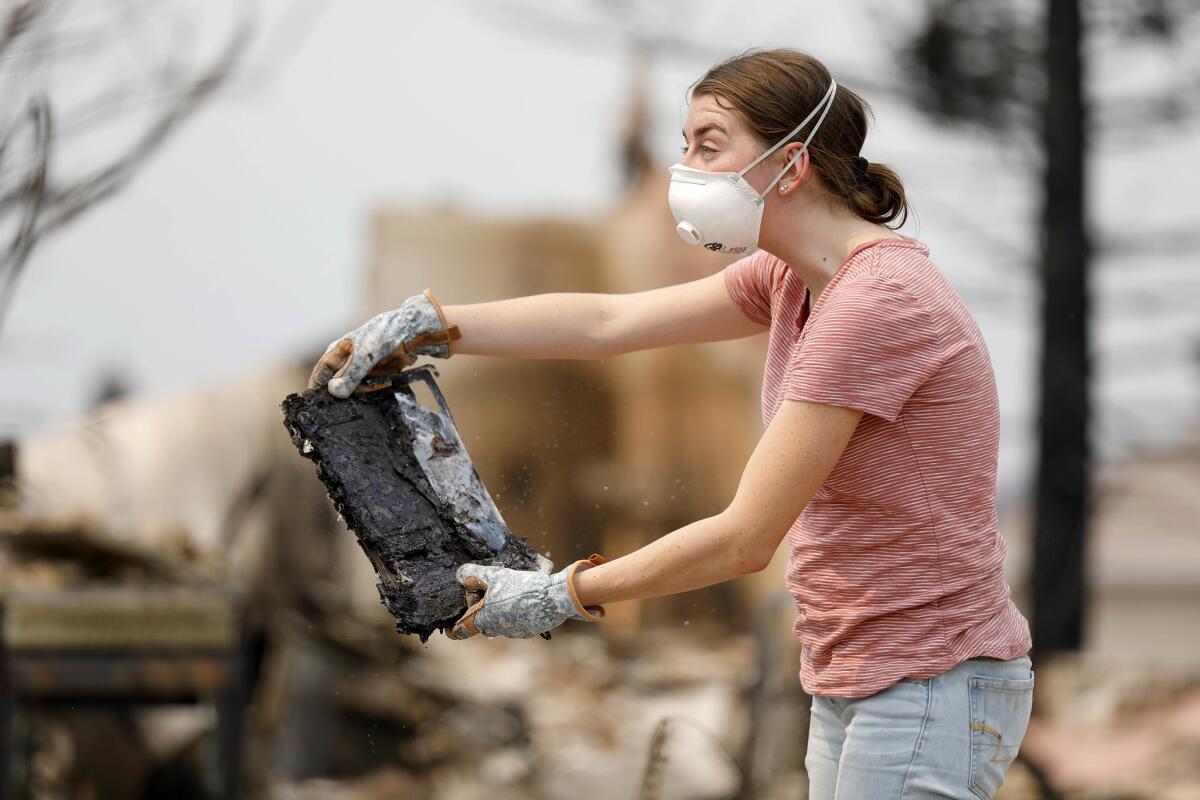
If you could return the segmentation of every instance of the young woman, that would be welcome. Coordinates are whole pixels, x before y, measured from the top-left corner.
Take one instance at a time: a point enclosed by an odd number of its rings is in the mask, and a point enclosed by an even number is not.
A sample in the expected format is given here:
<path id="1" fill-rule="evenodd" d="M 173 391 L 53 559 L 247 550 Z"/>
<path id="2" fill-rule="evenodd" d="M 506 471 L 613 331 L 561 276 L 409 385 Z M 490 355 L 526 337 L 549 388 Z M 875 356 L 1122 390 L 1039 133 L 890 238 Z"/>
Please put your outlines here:
<path id="1" fill-rule="evenodd" d="M 918 241 L 893 232 L 907 217 L 904 191 L 894 171 L 861 156 L 869 109 L 811 56 L 791 50 L 749 52 L 713 67 L 691 90 L 681 163 L 672 167 L 669 200 L 683 239 L 714 251 L 748 255 L 707 279 L 629 295 L 559 293 L 440 308 L 427 290 L 334 343 L 315 368 L 312 383 L 344 398 L 382 358 L 408 363 L 418 354 L 447 357 L 454 353 L 542 358 L 600 358 L 645 348 L 737 338 L 771 331 L 762 395 L 765 429 L 728 507 L 609 562 L 596 555 L 552 574 L 464 564 L 458 580 L 481 596 L 450 634 L 530 637 L 570 619 L 598 621 L 606 603 L 689 591 L 765 568 L 785 535 L 791 547 L 786 580 L 799 612 L 793 630 L 803 644 L 800 677 L 813 702 L 806 764 L 813 798 L 988 798 L 994 794 L 1026 731 L 1033 687 L 1028 624 L 1012 602 L 1002 570 L 1006 544 L 997 532 L 996 487 L 999 423 L 995 381 L 986 345 L 971 314 Z"/>

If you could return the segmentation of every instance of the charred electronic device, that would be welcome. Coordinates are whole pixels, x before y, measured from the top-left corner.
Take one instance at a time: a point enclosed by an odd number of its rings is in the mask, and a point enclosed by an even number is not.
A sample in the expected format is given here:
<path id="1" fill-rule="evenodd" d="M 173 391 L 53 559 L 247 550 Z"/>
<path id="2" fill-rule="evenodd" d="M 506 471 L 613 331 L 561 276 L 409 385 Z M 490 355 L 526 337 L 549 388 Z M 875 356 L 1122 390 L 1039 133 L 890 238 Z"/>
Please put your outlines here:
<path id="1" fill-rule="evenodd" d="M 467 594 L 454 575 L 462 563 L 473 562 L 549 572 L 553 565 L 507 527 L 473 465 L 460 438 L 444 397 L 433 378 L 434 368 L 424 365 L 378 379 L 347 399 L 336 399 L 323 389 L 289 395 L 281 404 L 287 429 L 300 453 L 317 464 L 317 473 L 334 504 L 376 569 L 379 594 L 401 633 L 416 634 L 425 642 L 435 629 L 448 630 L 467 608 Z M 415 381 L 425 381 L 439 407 L 436 412 L 420 404 L 410 385 Z"/>

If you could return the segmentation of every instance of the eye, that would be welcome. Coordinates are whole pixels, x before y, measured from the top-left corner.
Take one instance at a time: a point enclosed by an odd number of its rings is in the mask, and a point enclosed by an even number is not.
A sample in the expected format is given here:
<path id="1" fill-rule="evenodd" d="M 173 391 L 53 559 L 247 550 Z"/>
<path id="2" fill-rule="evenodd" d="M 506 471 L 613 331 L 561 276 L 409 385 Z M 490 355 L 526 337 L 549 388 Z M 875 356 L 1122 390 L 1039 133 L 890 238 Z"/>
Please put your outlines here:
<path id="1" fill-rule="evenodd" d="M 689 145 L 685 144 L 680 146 L 680 152 L 685 155 L 688 151 L 688 146 Z"/>
<path id="2" fill-rule="evenodd" d="M 702 145 L 700 148 L 701 153 L 704 155 L 710 155 L 716 152 L 713 148 L 711 148 L 706 145 Z"/>

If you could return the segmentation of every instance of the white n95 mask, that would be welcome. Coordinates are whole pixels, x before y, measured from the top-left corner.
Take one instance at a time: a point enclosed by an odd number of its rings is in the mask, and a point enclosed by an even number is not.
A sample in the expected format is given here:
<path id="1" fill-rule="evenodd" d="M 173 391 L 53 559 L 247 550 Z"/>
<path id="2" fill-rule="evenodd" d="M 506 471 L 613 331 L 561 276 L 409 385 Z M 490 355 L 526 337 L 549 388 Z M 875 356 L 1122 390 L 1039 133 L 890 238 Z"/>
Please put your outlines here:
<path id="1" fill-rule="evenodd" d="M 714 252 L 742 254 L 752 250 L 757 246 L 765 197 L 782 177 L 802 156 L 831 107 L 836 90 L 836 82 L 832 81 L 820 103 L 791 132 L 739 172 L 708 172 L 687 167 L 678 163 L 670 167 L 669 205 L 677 223 L 677 232 L 688 244 L 701 245 Z M 760 195 L 743 176 L 798 133 L 820 111 L 819 117 L 798 151 Z"/>

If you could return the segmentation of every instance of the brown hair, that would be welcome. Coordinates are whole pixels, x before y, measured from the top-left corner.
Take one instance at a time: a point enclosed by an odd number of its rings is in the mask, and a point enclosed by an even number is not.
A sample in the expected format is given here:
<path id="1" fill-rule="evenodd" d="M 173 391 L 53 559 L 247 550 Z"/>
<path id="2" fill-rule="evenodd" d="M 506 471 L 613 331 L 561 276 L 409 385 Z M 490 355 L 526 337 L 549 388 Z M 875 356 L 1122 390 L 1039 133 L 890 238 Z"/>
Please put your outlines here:
<path id="1" fill-rule="evenodd" d="M 716 65 L 691 87 L 691 95 L 712 94 L 740 113 L 754 133 L 769 146 L 783 138 L 820 103 L 830 86 L 831 74 L 818 59 L 793 49 L 749 51 Z M 827 115 L 808 147 L 810 167 L 816 171 L 828 191 L 864 220 L 899 228 L 907 220 L 908 210 L 904 189 L 898 175 L 886 165 L 871 162 L 863 173 L 859 154 L 867 132 L 870 108 L 859 95 L 839 84 Z M 812 131 L 812 121 L 791 140 L 801 142 Z"/>

